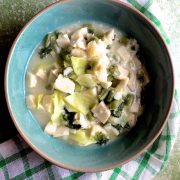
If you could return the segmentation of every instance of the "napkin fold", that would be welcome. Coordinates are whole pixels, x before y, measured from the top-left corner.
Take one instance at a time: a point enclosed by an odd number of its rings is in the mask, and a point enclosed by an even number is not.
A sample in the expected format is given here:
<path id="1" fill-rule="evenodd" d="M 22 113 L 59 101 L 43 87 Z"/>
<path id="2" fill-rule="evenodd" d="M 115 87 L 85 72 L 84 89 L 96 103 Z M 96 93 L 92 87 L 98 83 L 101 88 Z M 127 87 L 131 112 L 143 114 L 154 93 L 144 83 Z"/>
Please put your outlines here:
<path id="1" fill-rule="evenodd" d="M 179 125 L 178 119 L 180 114 L 179 103 L 179 91 L 175 89 L 173 101 L 173 105 L 171 111 L 168 121 L 165 127 L 161 134 L 154 143 L 147 151 L 137 158 L 121 166 L 114 169 L 103 172 L 97 173 L 84 173 L 67 170 L 56 166 L 52 164 L 45 160 L 32 150 L 19 135 L 1 144 L 0 145 L 0 180 L 7 179 L 5 180 L 14 179 L 33 179 L 37 180 L 46 179 L 54 180 L 58 179 L 71 180 L 77 179 L 84 180 L 94 180 L 99 179 L 106 180 L 108 179 L 113 180 L 117 179 L 124 180 L 138 180 L 136 179 L 144 180 L 148 180 L 153 178 L 165 165 L 168 160 L 170 153 L 172 149 L 177 136 Z M 160 20 L 162 16 L 158 7 L 153 0 L 121 0 L 124 2 L 128 3 L 133 6 L 148 17 L 157 27 L 164 39 L 168 46 L 170 46 L 170 40 L 168 37 Z M 174 58 L 173 61 L 177 61 Z"/>

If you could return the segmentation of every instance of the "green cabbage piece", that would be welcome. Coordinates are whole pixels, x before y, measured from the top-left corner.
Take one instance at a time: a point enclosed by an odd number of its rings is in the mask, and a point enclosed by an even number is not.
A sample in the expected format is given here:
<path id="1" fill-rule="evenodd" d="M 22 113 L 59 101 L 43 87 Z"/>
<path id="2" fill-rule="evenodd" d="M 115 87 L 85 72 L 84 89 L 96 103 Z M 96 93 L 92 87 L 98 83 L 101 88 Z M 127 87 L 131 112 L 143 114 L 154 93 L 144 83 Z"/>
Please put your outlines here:
<path id="1" fill-rule="evenodd" d="M 35 100 L 36 102 L 36 108 L 39 109 L 43 109 L 43 107 L 41 103 L 43 96 L 43 94 L 39 94 L 39 96 L 38 94 Z"/>
<path id="2" fill-rule="evenodd" d="M 64 101 L 66 105 L 67 109 L 71 109 L 72 110 L 73 108 L 74 112 L 80 112 L 85 115 L 89 112 L 92 107 L 97 103 L 97 101 L 95 97 L 91 95 L 88 95 L 84 96 L 81 91 L 81 93 L 75 92 L 75 93 L 64 98 Z"/>
<path id="3" fill-rule="evenodd" d="M 87 60 L 85 58 L 81 57 L 76 57 L 72 56 L 71 59 L 72 65 L 74 72 L 78 75 L 84 74 L 87 66 Z"/>
<path id="4" fill-rule="evenodd" d="M 76 142 L 78 145 L 85 146 L 95 143 L 94 139 L 91 139 L 87 134 L 85 130 L 76 130 L 78 131 L 74 134 L 70 134 L 70 139 Z"/>
<path id="5" fill-rule="evenodd" d="M 83 75 L 79 75 L 76 81 L 82 86 L 89 87 L 93 87 L 97 85 L 97 80 L 94 75 L 88 74 L 81 74 Z"/>
<path id="6" fill-rule="evenodd" d="M 61 123 L 62 117 L 62 113 L 64 109 L 64 105 L 65 105 L 63 100 L 64 96 L 64 94 L 59 91 L 55 90 L 53 95 L 52 96 L 53 100 L 52 98 L 53 102 L 54 110 L 52 116 L 51 114 L 51 119 L 53 123 L 57 123 L 57 125 L 60 125 Z"/>

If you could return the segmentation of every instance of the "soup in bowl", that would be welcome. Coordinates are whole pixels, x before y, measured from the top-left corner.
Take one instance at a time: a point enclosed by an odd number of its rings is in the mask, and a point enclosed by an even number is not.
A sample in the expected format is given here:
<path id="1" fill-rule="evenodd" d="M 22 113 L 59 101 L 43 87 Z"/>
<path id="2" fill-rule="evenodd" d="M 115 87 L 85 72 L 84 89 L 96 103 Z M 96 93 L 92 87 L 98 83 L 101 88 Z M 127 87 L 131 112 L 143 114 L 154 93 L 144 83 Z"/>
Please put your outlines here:
<path id="1" fill-rule="evenodd" d="M 33 149 L 47 160 L 61 167 L 84 172 L 92 172 L 110 169 L 118 166 L 138 156 L 151 146 L 162 130 L 167 120 L 172 101 L 174 87 L 173 70 L 168 50 L 161 36 L 149 20 L 136 10 L 123 3 L 110 0 L 106 1 L 96 0 L 91 1 L 75 0 L 55 3 L 39 13 L 23 28 L 13 45 L 8 58 L 5 77 L 5 90 L 8 107 L 14 123 L 22 136 Z"/>

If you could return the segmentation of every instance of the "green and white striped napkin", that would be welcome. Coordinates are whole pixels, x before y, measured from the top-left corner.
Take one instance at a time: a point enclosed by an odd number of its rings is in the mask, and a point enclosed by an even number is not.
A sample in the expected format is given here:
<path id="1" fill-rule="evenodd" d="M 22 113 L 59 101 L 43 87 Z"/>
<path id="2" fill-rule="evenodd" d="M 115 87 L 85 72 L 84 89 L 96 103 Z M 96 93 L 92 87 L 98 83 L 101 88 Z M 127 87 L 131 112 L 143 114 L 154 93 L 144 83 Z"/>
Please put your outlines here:
<path id="1" fill-rule="evenodd" d="M 117 179 L 124 180 L 138 180 L 136 179 L 144 180 L 148 180 L 153 178 L 165 165 L 169 157 L 170 152 L 173 146 L 178 132 L 178 128 L 179 124 L 178 120 L 180 113 L 180 111 L 178 102 L 179 98 L 178 91 L 176 88 L 174 95 L 173 104 L 170 116 L 167 124 L 162 133 L 150 148 L 143 154 L 139 157 L 130 162 L 123 165 L 112 170 L 107 171 L 99 173 L 84 173 L 71 171 L 60 168 L 48 162 L 42 158 L 31 149 L 24 141 L 20 136 L 15 137 L 10 140 L 0 144 L 0 180 L 7 179 L 5 180 L 14 179 L 33 179 L 37 180 L 46 179 L 54 180 L 58 179 L 71 180 L 75 179 L 90 180 L 102 179 L 103 180 L 113 180 Z M 165 32 L 160 19 L 161 15 L 157 5 L 151 0 L 123 0 L 123 2 L 129 3 L 137 9 L 144 14 L 155 24 L 169 46 L 170 46 L 170 40 Z M 176 85 L 179 85 L 180 79 L 177 79 Z M 176 61 L 174 58 L 173 62 L 175 65 Z"/>

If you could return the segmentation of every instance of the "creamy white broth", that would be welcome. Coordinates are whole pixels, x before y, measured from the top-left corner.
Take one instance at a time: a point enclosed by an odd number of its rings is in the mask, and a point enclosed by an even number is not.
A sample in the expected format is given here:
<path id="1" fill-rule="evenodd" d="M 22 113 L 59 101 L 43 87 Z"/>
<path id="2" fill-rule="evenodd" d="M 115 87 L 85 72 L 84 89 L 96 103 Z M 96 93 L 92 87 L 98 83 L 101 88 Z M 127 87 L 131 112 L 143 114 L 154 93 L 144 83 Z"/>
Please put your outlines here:
<path id="1" fill-rule="evenodd" d="M 63 62 L 60 57 L 59 53 L 61 53 L 63 48 L 58 46 L 56 42 L 50 53 L 43 58 L 40 58 L 39 52 L 43 47 L 43 43 L 38 47 L 31 59 L 28 66 L 26 80 L 26 85 L 27 105 L 30 109 L 32 113 L 45 131 L 56 138 L 59 138 L 84 146 L 95 143 L 102 144 L 106 143 L 106 141 L 113 139 L 123 133 L 128 131 L 136 124 L 137 118 L 142 112 L 143 108 L 140 102 L 142 89 L 149 81 L 148 74 L 136 55 L 139 47 L 137 41 L 133 39 L 127 39 L 123 33 L 113 28 L 103 24 L 92 23 L 94 32 L 103 34 L 105 40 L 97 39 L 92 41 L 96 44 L 101 43 L 102 47 L 98 46 L 103 49 L 105 45 L 106 47 L 102 53 L 107 62 L 106 69 L 103 71 L 107 73 L 109 79 L 104 83 L 104 77 L 100 78 L 98 69 L 94 73 L 92 69 L 88 70 L 87 67 L 84 73 L 97 78 L 97 85 L 92 87 L 88 87 L 81 84 L 80 88 L 77 80 L 81 75 L 76 74 L 73 64 L 69 67 L 61 67 Z M 74 113 L 73 120 L 70 125 L 64 120 L 55 124 L 52 120 L 55 107 L 54 100 L 51 107 L 49 104 L 43 104 L 44 98 L 49 99 L 49 95 L 55 99 L 55 95 L 51 95 L 56 91 L 63 93 L 63 98 L 68 100 L 68 97 L 74 94 L 81 93 L 83 98 L 89 95 L 84 93 L 88 92 L 89 89 L 91 93 L 97 92 L 94 96 L 98 99 L 94 106 L 89 109 L 89 112 L 85 112 L 81 107 L 82 113 L 71 108 L 67 107 L 66 101 L 64 106 L 64 108 L 58 118 L 62 115 L 70 114 Z M 76 47 L 72 49 L 80 49 L 81 53 L 85 53 L 85 58 L 89 63 L 93 58 L 88 55 L 88 45 L 89 47 L 88 37 L 91 37 L 91 33 L 86 34 L 83 38 L 86 39 L 86 48 L 82 50 L 84 44 L 78 40 L 77 41 L 75 35 L 73 40 L 73 33 L 82 28 L 82 24 L 77 24 L 58 30 L 62 35 L 67 34 L 70 39 L 70 47 L 74 43 Z M 112 109 L 113 102 L 120 103 L 118 108 L 121 109 L 120 105 L 122 105 L 121 115 L 114 116 L 116 109 Z M 62 83 L 62 81 L 70 83 L 69 88 L 56 87 L 58 77 Z M 115 36 L 110 44 L 106 43 L 108 35 L 105 35 L 113 29 Z M 51 70 L 56 71 L 57 76 L 52 82 L 48 83 Z M 65 68 L 67 73 L 73 69 L 73 73 L 77 76 L 75 81 L 72 77 L 65 76 Z M 110 67 L 114 67 L 112 75 L 118 67 L 118 78 L 113 74 L 111 78 L 109 73 Z M 102 91 L 109 91 L 105 98 L 101 100 Z M 115 91 L 112 101 L 107 102 L 107 98 Z M 37 75 L 37 69 L 42 69 L 46 69 L 44 74 L 39 71 L 39 75 Z M 103 116 L 100 111 L 104 111 L 106 122 L 99 116 Z M 122 85 L 113 85 L 115 80 L 122 83 Z M 93 120 L 88 119 L 89 114 L 93 115 Z M 140 72 L 143 73 L 143 77 L 138 77 Z M 83 89 L 84 90 L 76 91 L 76 87 Z M 60 37 L 61 43 L 67 43 Z M 130 105 L 125 105 L 128 101 L 132 101 Z M 96 140 L 100 135 L 101 141 Z M 72 85 L 76 85 L 72 92 Z M 98 92 L 99 87 L 101 87 L 101 91 Z M 31 77 L 31 84 L 29 79 L 30 75 Z M 47 112 L 47 106 L 49 111 L 53 112 Z M 77 98 L 75 94 L 73 98 Z M 97 133 L 101 134 L 97 137 Z M 112 84 L 109 87 L 108 83 Z M 73 50 L 71 49 L 70 55 Z M 32 80 L 35 79 L 36 83 Z"/>

